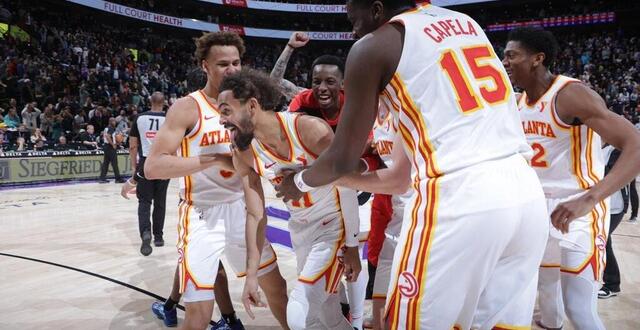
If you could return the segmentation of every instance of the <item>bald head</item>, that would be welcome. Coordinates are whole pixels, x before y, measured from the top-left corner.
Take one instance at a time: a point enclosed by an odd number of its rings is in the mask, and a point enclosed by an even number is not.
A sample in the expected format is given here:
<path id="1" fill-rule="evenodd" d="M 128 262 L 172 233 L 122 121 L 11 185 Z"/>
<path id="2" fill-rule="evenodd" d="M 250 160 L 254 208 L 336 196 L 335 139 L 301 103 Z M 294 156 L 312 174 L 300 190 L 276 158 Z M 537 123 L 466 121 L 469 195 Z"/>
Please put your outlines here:
<path id="1" fill-rule="evenodd" d="M 150 101 L 151 99 L 151 110 L 154 111 L 163 111 L 165 101 L 164 94 L 161 92 L 154 92 L 151 96 Z"/>

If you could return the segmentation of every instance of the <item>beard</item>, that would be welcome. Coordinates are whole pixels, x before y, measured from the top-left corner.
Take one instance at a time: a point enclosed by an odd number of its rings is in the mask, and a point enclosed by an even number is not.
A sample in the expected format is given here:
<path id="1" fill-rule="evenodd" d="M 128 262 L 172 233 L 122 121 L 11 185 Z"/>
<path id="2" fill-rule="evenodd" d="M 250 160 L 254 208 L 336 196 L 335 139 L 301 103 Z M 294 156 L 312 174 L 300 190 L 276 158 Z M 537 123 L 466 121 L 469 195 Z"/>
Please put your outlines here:
<path id="1" fill-rule="evenodd" d="M 235 134 L 233 141 L 234 146 L 241 151 L 246 151 L 249 147 L 254 137 L 253 133 L 241 133 L 239 132 Z"/>
<path id="2" fill-rule="evenodd" d="M 249 119 L 245 119 L 240 122 L 239 127 L 234 125 L 235 129 L 233 132 L 233 143 L 234 147 L 235 147 L 241 151 L 246 151 L 249 147 L 254 137 L 253 130 L 254 132 L 254 126 Z"/>

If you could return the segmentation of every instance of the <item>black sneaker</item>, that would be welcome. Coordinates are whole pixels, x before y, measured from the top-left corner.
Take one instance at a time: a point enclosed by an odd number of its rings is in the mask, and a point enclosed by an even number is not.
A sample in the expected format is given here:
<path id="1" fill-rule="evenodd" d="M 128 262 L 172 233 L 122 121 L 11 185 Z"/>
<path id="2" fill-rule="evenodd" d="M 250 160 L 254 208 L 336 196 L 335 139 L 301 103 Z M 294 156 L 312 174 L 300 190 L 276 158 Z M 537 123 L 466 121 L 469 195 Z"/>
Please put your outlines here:
<path id="1" fill-rule="evenodd" d="M 104 184 L 109 183 L 109 180 L 103 179 L 102 179 L 98 181 L 100 184 Z"/>
<path id="2" fill-rule="evenodd" d="M 142 238 L 142 244 L 140 249 L 140 253 L 145 256 L 149 256 L 152 252 L 152 248 L 150 244 L 151 242 L 151 233 L 147 231 L 143 233 Z"/>
<path id="3" fill-rule="evenodd" d="M 159 247 L 165 246 L 164 245 L 164 241 L 162 237 L 155 237 L 154 240 L 154 246 Z"/>
<path id="4" fill-rule="evenodd" d="M 119 178 L 121 179 L 117 179 L 116 178 L 115 183 L 125 183 L 126 181 L 125 179 Z"/>
<path id="5" fill-rule="evenodd" d="M 619 292 L 620 291 L 613 291 L 608 288 L 604 287 L 603 287 L 599 290 L 598 294 L 598 298 L 601 299 L 606 299 L 617 296 Z"/>

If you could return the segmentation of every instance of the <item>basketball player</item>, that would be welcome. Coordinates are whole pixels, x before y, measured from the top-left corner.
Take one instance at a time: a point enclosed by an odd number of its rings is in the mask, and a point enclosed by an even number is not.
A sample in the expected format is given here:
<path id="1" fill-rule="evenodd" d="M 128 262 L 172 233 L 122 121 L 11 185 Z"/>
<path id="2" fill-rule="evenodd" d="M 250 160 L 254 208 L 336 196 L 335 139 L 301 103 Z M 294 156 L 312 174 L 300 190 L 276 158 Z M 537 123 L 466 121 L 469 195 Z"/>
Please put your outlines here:
<path id="1" fill-rule="evenodd" d="M 219 124 L 219 113 L 216 104 L 219 84 L 223 77 L 239 70 L 241 56 L 244 52 L 243 40 L 236 34 L 228 32 L 206 33 L 196 41 L 196 57 L 207 76 L 207 82 L 204 88 L 176 101 L 168 112 L 165 123 L 158 133 L 145 166 L 145 173 L 149 179 L 182 177 L 180 195 L 182 200 L 179 207 L 180 212 L 178 251 L 180 255 L 179 266 L 179 290 L 183 295 L 186 307 L 184 329 L 204 329 L 211 318 L 214 302 L 214 284 L 221 254 L 224 250 L 238 276 L 244 276 L 246 251 L 244 236 L 245 205 L 241 178 L 234 173 L 223 170 L 218 166 L 219 154 L 231 154 L 231 144 L 228 131 Z M 260 284 L 266 294 L 271 310 L 282 325 L 286 325 L 286 284 L 279 272 L 274 251 L 265 240 L 258 273 Z M 173 155 L 179 147 L 180 156 Z"/>
<path id="2" fill-rule="evenodd" d="M 359 39 L 348 55 L 345 82 L 345 106 L 333 143 L 310 167 L 295 174 L 286 175 L 277 191 L 286 201 L 299 199 L 305 191 L 330 183 L 354 170 L 358 163 L 358 152 L 363 147 L 376 117 L 378 97 L 383 92 L 393 105 L 399 131 L 392 152 L 392 167 L 354 177 L 355 187 L 369 191 L 403 195 L 410 185 L 415 192 L 406 206 L 400 235 L 394 257 L 386 310 L 388 327 L 392 329 L 477 329 L 529 327 L 535 300 L 538 268 L 546 242 L 548 224 L 538 219 L 547 213 L 543 193 L 534 171 L 528 166 L 526 158 L 532 154 L 520 126 L 514 94 L 508 82 L 506 73 L 481 27 L 472 19 L 464 14 L 430 5 L 417 7 L 413 0 L 349 0 L 347 4 L 348 16 Z"/>
<path id="3" fill-rule="evenodd" d="M 153 202 L 153 238 L 155 247 L 164 246 L 163 231 L 165 216 L 166 197 L 169 180 L 149 180 L 145 179 L 143 170 L 145 161 L 157 132 L 164 122 L 165 118 L 164 106 L 165 102 L 164 95 L 160 92 L 154 92 L 151 96 L 151 110 L 138 115 L 135 120 L 129 136 L 129 148 L 131 165 L 135 172 L 133 176 L 122 186 L 121 195 L 128 200 L 128 195 L 135 187 L 138 200 L 138 213 L 139 229 L 142 241 L 140 251 L 145 257 L 152 253 L 151 241 L 151 206 Z"/>
<path id="4" fill-rule="evenodd" d="M 536 171 L 542 183 L 546 198 L 552 224 L 557 230 L 552 228 L 540 271 L 540 291 L 541 325 L 547 328 L 561 328 L 563 323 L 563 302 L 566 315 L 577 329 L 605 329 L 597 313 L 597 297 L 603 268 L 609 215 L 607 197 L 629 183 L 640 171 L 640 134 L 630 122 L 610 111 L 599 95 L 576 79 L 554 74 L 549 69 L 553 62 L 558 49 L 557 42 L 551 33 L 537 28 L 521 28 L 510 32 L 504 54 L 503 63 L 513 84 L 525 90 L 519 101 L 519 112 L 527 139 L 535 152 L 530 164 Z M 622 151 L 619 160 L 608 175 L 603 178 L 604 166 L 601 149 L 601 138 Z"/>
<path id="5" fill-rule="evenodd" d="M 329 126 L 318 118 L 286 112 L 274 113 L 281 93 L 275 81 L 264 74 L 250 69 L 224 78 L 220 90 L 219 103 L 221 114 L 221 123 L 230 130 L 236 151 L 234 155 L 234 166 L 253 191 L 247 191 L 247 273 L 243 301 L 248 312 L 251 313 L 251 305 L 262 306 L 255 279 L 261 254 L 258 248 L 265 239 L 266 216 L 264 210 L 264 196 L 259 175 L 276 185 L 282 177 L 281 172 L 312 164 L 317 155 L 330 143 L 333 133 Z M 355 191 L 328 185 L 313 190 L 298 200 L 291 200 L 286 204 L 290 212 L 289 229 L 297 261 L 298 281 L 291 292 L 287 310 L 287 323 L 291 329 L 354 329 L 342 315 L 338 303 L 337 288 L 344 271 L 350 281 L 356 281 L 361 266 L 358 251 L 358 211 Z"/>
<path id="6" fill-rule="evenodd" d="M 343 80 L 344 74 L 344 63 L 340 58 L 330 55 L 322 55 L 315 59 L 311 67 L 311 89 L 307 89 L 297 86 L 284 78 L 285 71 L 289 60 L 294 50 L 305 46 L 310 40 L 307 34 L 303 32 L 293 32 L 285 48 L 275 64 L 270 76 L 280 82 L 283 92 L 287 98 L 292 98 L 288 110 L 292 112 L 304 113 L 324 120 L 330 125 L 334 132 L 338 124 L 342 108 L 344 104 Z M 343 285 L 340 286 L 341 294 L 341 302 L 344 314 L 349 315 L 353 326 L 358 329 L 363 329 L 364 302 L 366 294 L 366 288 L 369 277 L 368 272 L 363 272 L 355 282 L 347 282 L 346 299 Z M 378 157 L 367 150 L 362 157 L 361 168 L 375 168 L 380 161 Z M 359 251 L 361 255 L 370 232 L 363 220 L 361 226 Z M 362 192 L 358 195 L 359 205 L 365 204 L 372 194 L 366 192 Z M 372 208 L 382 208 L 385 204 L 382 198 L 374 198 Z M 376 229 L 374 224 L 371 229 Z"/>
<path id="7" fill-rule="evenodd" d="M 412 197 L 412 191 L 409 191 L 404 194 L 391 196 L 391 213 L 390 220 L 384 228 L 384 237 L 381 249 L 378 256 L 372 295 L 373 301 L 373 328 L 377 330 L 384 328 L 384 322 L 382 321 L 388 288 L 391 277 L 391 270 L 394 252 L 397 245 L 397 240 L 400 234 L 405 203 Z M 398 129 L 391 112 L 393 106 L 390 102 L 390 98 L 381 98 L 379 102 L 379 108 L 373 131 L 374 133 L 373 143 L 378 154 L 387 168 L 392 167 L 393 162 L 391 158 L 391 153 L 393 149 L 395 137 Z M 376 194 L 376 197 L 389 195 Z M 372 227 L 374 220 L 372 211 Z"/>

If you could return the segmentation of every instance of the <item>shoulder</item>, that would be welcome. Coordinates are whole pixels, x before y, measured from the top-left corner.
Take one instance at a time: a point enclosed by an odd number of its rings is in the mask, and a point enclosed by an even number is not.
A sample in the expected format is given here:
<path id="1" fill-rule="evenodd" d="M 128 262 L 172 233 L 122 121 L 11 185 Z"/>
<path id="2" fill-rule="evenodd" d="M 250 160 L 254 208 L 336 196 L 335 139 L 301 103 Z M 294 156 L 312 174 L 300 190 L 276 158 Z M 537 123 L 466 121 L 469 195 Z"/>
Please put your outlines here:
<path id="1" fill-rule="evenodd" d="M 199 106 L 197 102 L 194 98 L 189 96 L 185 96 L 177 100 L 173 103 L 169 109 L 166 114 L 167 121 L 172 122 L 179 122 L 186 123 L 192 125 L 196 123 L 199 118 L 199 112 L 198 108 Z"/>
<path id="2" fill-rule="evenodd" d="M 556 107 L 564 112 L 573 114 L 579 117 L 586 114 L 607 110 L 606 105 L 599 94 L 580 81 L 570 81 L 558 91 L 556 98 Z"/>
<path id="3" fill-rule="evenodd" d="M 404 26 L 398 23 L 390 23 L 384 25 L 375 31 L 367 35 L 355 43 L 349 52 L 346 65 L 346 76 L 345 83 L 349 83 L 347 79 L 351 79 L 351 82 L 357 85 L 369 83 L 372 78 L 378 84 L 381 91 L 396 71 L 402 55 L 404 40 Z"/>
<path id="4" fill-rule="evenodd" d="M 301 110 L 301 108 L 310 106 L 312 102 L 313 98 L 312 90 L 310 89 L 305 89 L 300 92 L 293 97 L 290 103 L 289 107 L 289 111 L 294 112 L 302 111 Z"/>
<path id="5" fill-rule="evenodd" d="M 302 142 L 307 142 L 305 137 L 309 137 L 308 141 L 309 140 L 315 140 L 327 136 L 333 137 L 333 131 L 329 125 L 326 121 L 317 117 L 306 115 L 301 114 L 296 117 L 295 121 L 296 129 L 299 133 L 303 132 L 306 134 L 299 134 L 302 140 L 306 140 Z"/>

